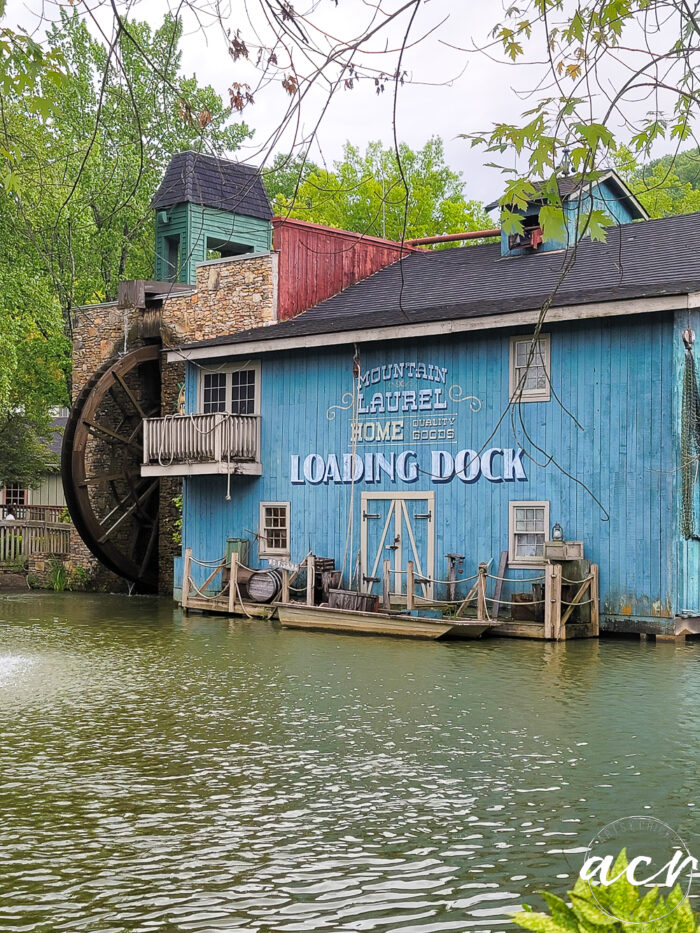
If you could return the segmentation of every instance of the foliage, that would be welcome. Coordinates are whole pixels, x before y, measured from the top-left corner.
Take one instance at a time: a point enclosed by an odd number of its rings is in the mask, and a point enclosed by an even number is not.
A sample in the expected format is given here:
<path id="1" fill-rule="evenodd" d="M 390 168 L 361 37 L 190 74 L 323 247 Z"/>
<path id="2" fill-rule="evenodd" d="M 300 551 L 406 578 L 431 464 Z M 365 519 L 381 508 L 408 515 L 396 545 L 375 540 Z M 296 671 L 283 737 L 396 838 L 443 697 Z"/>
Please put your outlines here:
<path id="1" fill-rule="evenodd" d="M 183 512 L 183 498 L 181 494 L 172 499 L 172 503 L 177 513 L 178 517 L 174 520 L 172 538 L 174 544 L 181 546 L 182 542 L 182 532 L 183 520 L 182 516 Z"/>
<path id="2" fill-rule="evenodd" d="M 84 591 L 89 587 L 91 580 L 91 576 L 85 568 L 78 566 L 68 572 L 67 579 L 67 588 L 72 591 Z"/>
<path id="3" fill-rule="evenodd" d="M 700 930 L 688 901 L 677 884 L 664 900 L 657 887 L 651 888 L 643 894 L 623 875 L 608 886 L 596 885 L 594 897 L 589 883 L 579 878 L 569 895 L 570 905 L 555 895 L 543 892 L 550 914 L 532 911 L 529 907 L 514 916 L 515 923 L 522 928 L 540 933 L 622 933 L 628 931 L 652 930 L 656 933 L 696 933 Z M 623 872 L 628 863 L 624 849 L 618 857 L 610 874 L 616 876 Z"/>
<path id="4" fill-rule="evenodd" d="M 277 153 L 270 167 L 264 170 L 264 183 L 270 202 L 284 210 L 285 205 L 295 200 L 299 186 L 305 182 L 309 176 L 318 174 L 321 170 L 318 165 L 306 159 L 301 155 L 286 155 L 282 153 Z"/>
<path id="5" fill-rule="evenodd" d="M 651 217 L 658 217 L 689 213 L 700 211 L 700 151 L 696 149 L 680 153 L 676 156 L 666 156 L 641 166 L 627 147 L 620 147 L 615 159 L 615 166 L 637 196 Z"/>
<path id="6" fill-rule="evenodd" d="M 503 164 L 498 167 L 513 176 L 501 201 L 503 226 L 516 232 L 522 229 L 521 217 L 508 207 L 526 197 L 532 179 L 544 179 L 544 196 L 553 213 L 561 217 L 562 209 L 557 184 L 565 158 L 576 178 L 598 179 L 610 165 L 624 143 L 635 158 L 649 158 L 653 148 L 664 140 L 678 146 L 692 138 L 700 107 L 700 70 L 698 63 L 700 24 L 692 4 L 677 0 L 530 0 L 507 8 L 504 19 L 493 29 L 492 40 L 514 64 L 546 59 L 546 73 L 529 99 L 533 104 L 518 123 L 498 123 L 488 131 L 469 135 L 473 145 L 484 145 L 489 152 L 514 154 L 519 160 L 519 170 Z M 603 236 L 600 218 L 583 217 L 580 232 Z"/>
<path id="7" fill-rule="evenodd" d="M 64 562 L 54 559 L 49 562 L 49 586 L 56 592 L 64 592 L 68 587 L 68 575 Z"/>
<path id="8" fill-rule="evenodd" d="M 316 166 L 300 181 L 295 198 L 292 186 L 293 176 L 279 186 L 275 206 L 278 213 L 339 228 L 396 240 L 491 227 L 492 222 L 479 202 L 464 200 L 462 174 L 455 172 L 445 164 L 443 141 L 438 137 L 432 137 L 421 150 L 413 151 L 406 143 L 399 146 L 400 161 L 394 149 L 383 147 L 380 142 L 371 142 L 363 155 L 358 148 L 346 143 L 342 160 L 335 163 L 333 172 Z M 289 172 L 295 170 L 294 162 L 289 162 Z"/>
<path id="9" fill-rule="evenodd" d="M 9 411 L 15 421 L 25 416 L 25 453 L 32 453 L 31 438 L 41 437 L 50 405 L 66 405 L 70 392 L 71 314 L 76 305 L 114 298 L 122 278 L 151 278 L 153 274 L 153 213 L 149 204 L 172 153 L 188 148 L 219 153 L 237 148 L 250 131 L 244 124 L 231 122 L 231 112 L 214 90 L 180 74 L 182 23 L 168 14 L 156 30 L 142 21 L 125 23 L 113 47 L 96 40 L 76 9 L 60 9 L 60 19 L 49 29 L 43 48 L 17 40 L 15 55 L 0 62 L 0 235 L 4 253 L 0 271 L 0 419 Z M 5 439 L 0 432 L 0 464 L 8 458 Z M 8 476 L 21 472 L 11 456 L 12 468 L 2 467 Z"/>

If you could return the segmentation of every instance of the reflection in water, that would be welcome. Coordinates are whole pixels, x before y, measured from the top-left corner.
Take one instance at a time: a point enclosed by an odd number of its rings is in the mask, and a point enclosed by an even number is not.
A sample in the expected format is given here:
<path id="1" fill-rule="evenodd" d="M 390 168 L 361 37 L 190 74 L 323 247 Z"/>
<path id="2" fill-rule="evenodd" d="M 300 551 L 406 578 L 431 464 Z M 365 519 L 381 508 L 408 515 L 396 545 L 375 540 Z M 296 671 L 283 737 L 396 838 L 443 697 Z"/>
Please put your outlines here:
<path id="1" fill-rule="evenodd" d="M 693 846 L 700 676 L 697 648 L 621 642 L 551 645 L 501 640 L 440 644 L 283 631 L 265 623 L 179 615 L 167 601 L 62 595 L 0 599 L 1 845 L 0 927 L 20 931 L 355 931 L 502 931 L 514 929 L 507 914 L 542 887 L 563 892 L 573 881 L 588 840 L 603 823 L 620 816 L 647 811 L 673 825 Z"/>

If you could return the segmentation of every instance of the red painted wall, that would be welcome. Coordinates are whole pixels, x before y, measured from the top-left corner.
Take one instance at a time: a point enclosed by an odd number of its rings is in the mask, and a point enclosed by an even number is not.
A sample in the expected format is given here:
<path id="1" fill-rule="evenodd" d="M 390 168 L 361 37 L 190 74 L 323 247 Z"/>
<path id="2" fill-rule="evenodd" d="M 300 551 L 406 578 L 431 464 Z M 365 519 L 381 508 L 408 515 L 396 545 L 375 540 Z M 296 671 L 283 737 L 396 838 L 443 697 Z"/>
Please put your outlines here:
<path id="1" fill-rule="evenodd" d="M 279 252 L 278 320 L 291 318 L 399 259 L 403 255 L 413 252 L 414 248 L 391 241 L 327 227 L 294 219 L 273 217 L 273 248 Z"/>

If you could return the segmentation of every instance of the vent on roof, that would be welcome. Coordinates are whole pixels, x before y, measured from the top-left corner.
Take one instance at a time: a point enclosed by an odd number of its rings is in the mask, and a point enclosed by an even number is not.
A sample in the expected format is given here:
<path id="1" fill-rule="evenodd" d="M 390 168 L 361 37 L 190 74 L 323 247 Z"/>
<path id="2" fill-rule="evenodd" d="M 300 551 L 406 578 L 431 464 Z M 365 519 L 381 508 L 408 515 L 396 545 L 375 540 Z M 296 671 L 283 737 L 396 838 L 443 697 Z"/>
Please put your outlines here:
<path id="1" fill-rule="evenodd" d="M 528 215 L 523 218 L 523 232 L 509 235 L 508 240 L 508 246 L 509 250 L 514 250 L 527 248 L 535 250 L 542 245 L 543 241 L 542 231 L 539 220 L 539 212 Z"/>

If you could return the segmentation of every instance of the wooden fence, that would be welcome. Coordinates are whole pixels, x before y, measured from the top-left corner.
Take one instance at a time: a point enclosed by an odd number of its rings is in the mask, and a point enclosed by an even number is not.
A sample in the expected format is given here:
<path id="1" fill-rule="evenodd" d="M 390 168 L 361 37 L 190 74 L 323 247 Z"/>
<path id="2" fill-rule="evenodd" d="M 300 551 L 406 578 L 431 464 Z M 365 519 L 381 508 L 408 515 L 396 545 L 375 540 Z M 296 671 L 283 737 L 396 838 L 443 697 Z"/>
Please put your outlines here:
<path id="1" fill-rule="evenodd" d="M 62 521 L 62 517 L 68 514 L 66 506 L 28 505 L 0 505 L 0 521 L 6 520 L 8 513 L 13 514 L 15 519 L 21 521 L 58 523 Z"/>
<path id="2" fill-rule="evenodd" d="M 70 549 L 70 534 L 72 525 L 65 523 L 53 523 L 38 521 L 0 521 L 0 564 L 7 564 L 22 558 L 43 554 L 47 555 L 64 556 L 68 554 Z"/>

